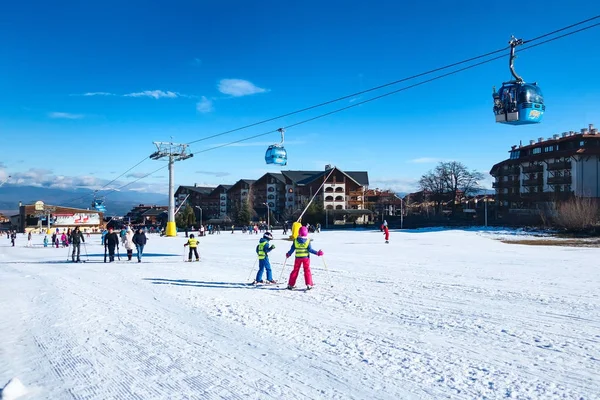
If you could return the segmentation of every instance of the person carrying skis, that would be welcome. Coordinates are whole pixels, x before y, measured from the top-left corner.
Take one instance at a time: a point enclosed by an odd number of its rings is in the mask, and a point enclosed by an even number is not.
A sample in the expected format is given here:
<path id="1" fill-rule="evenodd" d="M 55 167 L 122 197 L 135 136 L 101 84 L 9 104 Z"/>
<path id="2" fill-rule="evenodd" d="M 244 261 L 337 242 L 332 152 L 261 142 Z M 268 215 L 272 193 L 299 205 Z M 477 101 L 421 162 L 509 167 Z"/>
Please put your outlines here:
<path id="1" fill-rule="evenodd" d="M 273 284 L 277 283 L 272 276 L 272 271 L 269 260 L 268 253 L 274 249 L 275 249 L 275 245 L 270 245 L 270 240 L 273 240 L 273 235 L 269 232 L 265 232 L 263 236 L 259 241 L 259 243 L 256 248 L 256 252 L 258 256 L 259 264 L 259 269 L 256 278 L 253 283 L 254 285 L 258 283 L 265 283 L 262 279 L 263 273 L 266 268 L 267 274 L 267 282 Z"/>
<path id="2" fill-rule="evenodd" d="M 72 255 L 72 261 L 75 262 L 81 262 L 80 257 L 80 250 L 81 242 L 85 242 L 83 235 L 80 230 L 79 227 L 77 227 L 72 231 L 70 240 L 73 246 Z M 77 260 L 75 260 L 75 255 L 77 252 Z"/>
<path id="3" fill-rule="evenodd" d="M 383 228 L 385 239 L 385 243 L 389 243 L 389 229 L 386 223 L 384 226 L 383 224 Z"/>
<path id="4" fill-rule="evenodd" d="M 106 251 L 108 248 L 109 262 L 113 262 L 115 254 L 115 247 L 118 253 L 119 245 L 119 237 L 117 233 L 113 232 L 113 228 L 109 226 L 108 231 L 104 239 L 105 257 L 104 261 L 106 262 Z"/>
<path id="5" fill-rule="evenodd" d="M 286 255 L 286 259 L 290 257 L 295 252 L 296 253 L 294 267 L 290 276 L 287 288 L 289 290 L 294 289 L 301 265 L 302 267 L 303 265 L 305 282 L 308 290 L 312 289 L 313 285 L 312 277 L 310 269 L 310 259 L 309 254 L 311 253 L 320 256 L 324 255 L 322 250 L 315 251 L 310 244 L 310 239 L 308 239 L 308 227 L 301 227 L 298 232 L 298 236 L 294 241 L 290 249 Z"/>
<path id="6" fill-rule="evenodd" d="M 142 228 L 140 227 L 137 232 L 133 235 L 132 241 L 135 245 L 137 250 L 137 255 L 138 263 L 141 263 L 141 259 L 143 252 L 144 246 L 146 245 L 147 239 L 145 234 Z"/>
<path id="7" fill-rule="evenodd" d="M 190 234 L 189 237 L 188 242 L 184 244 L 184 248 L 185 247 L 189 245 L 189 254 L 188 261 L 191 262 L 192 260 L 192 254 L 194 254 L 196 258 L 196 261 L 199 261 L 199 255 L 197 249 L 198 243 L 199 241 L 195 238 L 193 234 Z"/>

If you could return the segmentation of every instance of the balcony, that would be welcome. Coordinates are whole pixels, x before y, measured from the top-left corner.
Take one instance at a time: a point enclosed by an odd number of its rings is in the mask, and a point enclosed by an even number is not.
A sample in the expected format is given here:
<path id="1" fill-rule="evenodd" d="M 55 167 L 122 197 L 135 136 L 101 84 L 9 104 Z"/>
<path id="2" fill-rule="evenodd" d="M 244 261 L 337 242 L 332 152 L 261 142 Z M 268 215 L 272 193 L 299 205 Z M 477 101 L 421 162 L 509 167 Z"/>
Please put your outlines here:
<path id="1" fill-rule="evenodd" d="M 546 169 L 550 171 L 554 170 L 571 169 L 571 161 L 561 161 L 559 162 L 549 163 Z"/>
<path id="2" fill-rule="evenodd" d="M 348 203 L 350 205 L 362 205 L 363 203 L 363 201 L 361 200 L 349 200 Z"/>
<path id="3" fill-rule="evenodd" d="M 572 182 L 572 176 L 570 175 L 565 175 L 567 176 L 562 176 L 548 177 L 548 184 L 552 185 L 553 184 L 571 184 Z"/>
<path id="4" fill-rule="evenodd" d="M 493 182 L 492 187 L 495 188 L 506 188 L 519 187 L 520 185 L 520 181 L 518 180 L 510 180 L 506 181 L 501 181 Z"/>
<path id="5" fill-rule="evenodd" d="M 539 173 L 543 172 L 543 165 L 539 164 L 541 165 L 534 165 L 524 166 L 523 169 L 523 173 Z"/>
<path id="6" fill-rule="evenodd" d="M 543 185 L 543 179 L 541 176 L 540 178 L 530 179 L 523 180 L 522 184 L 524 185 L 522 186 L 539 186 Z"/>

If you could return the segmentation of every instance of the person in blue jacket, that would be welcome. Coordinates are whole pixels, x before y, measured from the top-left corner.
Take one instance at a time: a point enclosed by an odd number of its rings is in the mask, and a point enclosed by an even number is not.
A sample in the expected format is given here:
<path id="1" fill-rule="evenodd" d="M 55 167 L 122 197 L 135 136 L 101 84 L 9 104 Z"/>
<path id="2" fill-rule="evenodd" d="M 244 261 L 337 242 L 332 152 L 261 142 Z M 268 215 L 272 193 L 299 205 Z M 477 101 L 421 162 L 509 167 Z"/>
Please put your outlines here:
<path id="1" fill-rule="evenodd" d="M 258 256 L 259 264 L 259 269 L 256 278 L 252 284 L 262 283 L 266 283 L 262 280 L 263 273 L 265 269 L 267 273 L 267 282 L 273 284 L 277 283 L 272 276 L 272 271 L 269 260 L 268 253 L 274 249 L 275 249 L 275 245 L 270 245 L 269 241 L 273 239 L 273 235 L 269 232 L 265 232 L 264 236 L 259 241 L 259 243 L 256 248 L 256 252 Z"/>

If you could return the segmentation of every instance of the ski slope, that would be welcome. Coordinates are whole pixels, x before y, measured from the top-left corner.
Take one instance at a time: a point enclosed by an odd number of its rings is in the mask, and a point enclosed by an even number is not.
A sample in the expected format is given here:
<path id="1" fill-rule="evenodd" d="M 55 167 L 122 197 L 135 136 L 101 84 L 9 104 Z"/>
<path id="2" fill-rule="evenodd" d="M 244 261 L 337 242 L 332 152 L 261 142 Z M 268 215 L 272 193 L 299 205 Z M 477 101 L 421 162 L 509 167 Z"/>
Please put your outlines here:
<path id="1" fill-rule="evenodd" d="M 388 245 L 379 231 L 359 231 L 312 234 L 314 249 L 323 249 L 325 258 L 311 257 L 315 289 L 309 292 L 284 290 L 291 268 L 287 264 L 282 285 L 248 286 L 256 271 L 254 250 L 260 236 L 225 233 L 200 238 L 201 262 L 182 263 L 184 238 L 162 238 L 150 235 L 142 263 L 123 261 L 105 265 L 99 236 L 91 237 L 86 247 L 90 263 L 67 263 L 67 249 L 41 248 L 42 236 L 34 237 L 35 248 L 26 248 L 26 237 L 20 234 L 13 249 L 5 236 L 0 241 L 0 387 L 14 377 L 21 382 L 27 394 L 20 399 L 483 399 L 600 399 L 600 249 L 506 244 L 494 239 L 507 236 L 507 231 L 447 230 L 392 231 Z M 276 249 L 270 255 L 275 280 L 279 278 L 289 243 L 279 231 L 274 233 Z M 297 286 L 304 284 L 301 272 Z"/>

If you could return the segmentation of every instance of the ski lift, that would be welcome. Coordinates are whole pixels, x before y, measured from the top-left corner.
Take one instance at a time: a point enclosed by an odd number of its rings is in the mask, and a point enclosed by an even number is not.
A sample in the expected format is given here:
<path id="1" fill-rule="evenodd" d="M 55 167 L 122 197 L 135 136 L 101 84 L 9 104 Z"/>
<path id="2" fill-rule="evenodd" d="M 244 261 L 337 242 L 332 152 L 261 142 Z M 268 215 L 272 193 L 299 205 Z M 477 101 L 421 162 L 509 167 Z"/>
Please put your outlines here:
<path id="1" fill-rule="evenodd" d="M 284 134 L 285 130 L 282 128 L 277 129 L 281 134 L 281 143 L 277 144 L 270 145 L 267 150 L 265 156 L 265 160 L 267 164 L 272 164 L 284 166 L 287 165 L 287 153 L 283 145 L 284 141 Z"/>
<path id="2" fill-rule="evenodd" d="M 498 92 L 493 88 L 494 110 L 497 123 L 501 123 L 513 125 L 520 125 L 540 123 L 542 119 L 545 109 L 542 92 L 537 83 L 526 84 L 520 76 L 516 73 L 514 68 L 515 50 L 516 46 L 524 44 L 522 39 L 517 39 L 513 36 L 509 42 L 511 48 L 510 52 L 509 67 L 514 80 L 508 82 L 504 82 Z"/>
<path id="3" fill-rule="evenodd" d="M 104 204 L 104 200 L 102 199 L 97 199 L 96 196 L 97 191 L 95 191 L 94 196 L 94 198 L 91 205 L 93 209 L 94 209 L 99 212 L 105 213 L 106 212 L 106 208 Z"/>

